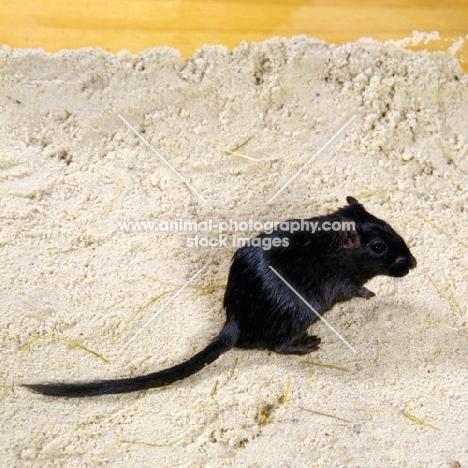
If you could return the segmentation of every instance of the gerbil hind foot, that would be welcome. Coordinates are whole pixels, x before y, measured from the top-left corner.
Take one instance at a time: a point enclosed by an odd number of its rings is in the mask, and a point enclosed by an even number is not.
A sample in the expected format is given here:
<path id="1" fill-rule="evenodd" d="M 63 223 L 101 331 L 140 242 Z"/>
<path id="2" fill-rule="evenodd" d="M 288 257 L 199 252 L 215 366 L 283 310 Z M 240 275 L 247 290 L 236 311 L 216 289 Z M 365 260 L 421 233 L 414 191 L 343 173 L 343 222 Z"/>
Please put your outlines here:
<path id="1" fill-rule="evenodd" d="M 364 299 L 369 299 L 375 296 L 375 293 L 371 291 L 364 287 L 361 287 L 358 291 L 356 295 L 359 297 L 366 298 Z"/>
<path id="2" fill-rule="evenodd" d="M 319 349 L 319 344 L 321 343 L 321 339 L 317 336 L 304 334 L 304 335 L 294 341 L 290 343 L 285 343 L 278 346 L 274 348 L 274 351 L 283 354 L 295 354 L 302 355 L 310 353 Z"/>

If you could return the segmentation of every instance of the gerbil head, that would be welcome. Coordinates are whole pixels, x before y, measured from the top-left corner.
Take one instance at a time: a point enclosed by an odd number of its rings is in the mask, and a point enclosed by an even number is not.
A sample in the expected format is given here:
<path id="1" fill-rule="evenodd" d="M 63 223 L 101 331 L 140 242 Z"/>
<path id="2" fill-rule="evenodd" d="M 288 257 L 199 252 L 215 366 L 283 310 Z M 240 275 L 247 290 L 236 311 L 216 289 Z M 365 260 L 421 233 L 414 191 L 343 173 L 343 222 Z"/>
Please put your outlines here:
<path id="1" fill-rule="evenodd" d="M 396 277 L 402 277 L 408 274 L 409 270 L 416 267 L 417 262 L 404 241 L 389 224 L 367 212 L 363 206 L 354 197 L 346 197 L 349 205 L 338 210 L 337 214 L 346 219 L 354 222 L 354 229 L 341 231 L 343 249 L 352 260 L 355 265 L 366 279 L 379 275 L 386 275 Z"/>

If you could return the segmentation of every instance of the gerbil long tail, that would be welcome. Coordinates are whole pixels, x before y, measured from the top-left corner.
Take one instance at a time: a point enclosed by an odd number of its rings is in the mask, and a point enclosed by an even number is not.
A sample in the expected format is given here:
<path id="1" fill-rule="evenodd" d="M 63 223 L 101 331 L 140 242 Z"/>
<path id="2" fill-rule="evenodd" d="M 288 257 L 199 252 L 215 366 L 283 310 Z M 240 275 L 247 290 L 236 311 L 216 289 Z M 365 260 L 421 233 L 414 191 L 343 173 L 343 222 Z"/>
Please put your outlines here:
<path id="1" fill-rule="evenodd" d="M 92 382 L 74 383 L 27 384 L 23 385 L 34 391 L 47 395 L 65 397 L 81 397 L 132 392 L 165 386 L 194 374 L 213 362 L 222 354 L 234 347 L 239 336 L 239 329 L 236 322 L 228 321 L 218 336 L 203 350 L 184 362 L 164 370 L 138 377 L 113 380 L 105 380 Z"/>

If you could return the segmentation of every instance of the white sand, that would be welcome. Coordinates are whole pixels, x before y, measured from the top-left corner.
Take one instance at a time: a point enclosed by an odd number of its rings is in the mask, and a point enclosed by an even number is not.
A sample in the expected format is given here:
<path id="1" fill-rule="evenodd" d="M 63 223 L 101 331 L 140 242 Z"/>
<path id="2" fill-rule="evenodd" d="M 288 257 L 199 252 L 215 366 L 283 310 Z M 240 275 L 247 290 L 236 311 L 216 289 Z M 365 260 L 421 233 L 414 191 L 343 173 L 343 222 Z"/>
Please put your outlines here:
<path id="1" fill-rule="evenodd" d="M 38 50 L 0 51 L 1 74 L 0 245 L 1 258 L 0 397 L 0 463 L 2 467 L 408 467 L 468 467 L 467 225 L 468 175 L 468 77 L 449 53 L 406 52 L 399 43 L 364 40 L 337 47 L 312 39 L 298 38 L 243 45 L 232 51 L 220 46 L 205 47 L 186 62 L 170 48 L 151 49 L 136 55 L 89 49 L 48 54 Z M 368 286 L 378 294 L 370 301 L 356 299 L 335 307 L 326 318 L 358 352 L 354 353 L 322 323 L 313 326 L 323 343 L 320 351 L 306 357 L 280 355 L 264 351 L 233 350 L 200 373 L 169 388 L 142 393 L 74 400 L 46 398 L 19 387 L 19 383 L 120 377 L 145 374 L 182 361 L 204 347 L 225 321 L 222 306 L 223 286 L 234 248 L 188 248 L 189 233 L 121 232 L 117 221 L 178 220 L 279 220 L 323 214 L 345 204 L 346 195 L 355 195 L 371 212 L 391 223 L 408 240 L 419 266 L 402 280 L 377 279 Z M 129 344 L 129 340 L 202 265 L 206 268 L 193 284 L 199 288 L 218 281 L 217 289 L 186 289 Z M 178 171 L 206 201 L 202 202 L 117 116 L 125 117 Z M 267 201 L 355 114 L 355 120 L 269 205 Z M 233 148 L 251 138 L 239 151 L 261 163 L 221 152 L 216 148 Z M 50 337 L 73 340 L 107 358 L 109 364 L 82 349 Z M 290 394 L 285 404 L 278 403 L 290 378 Z M 262 423 L 262 408 L 273 406 L 270 418 Z M 317 366 L 312 362 L 345 367 L 347 371 Z M 404 413 L 428 423 L 423 425 L 409 419 Z M 201 233 L 215 239 L 218 233 Z"/>

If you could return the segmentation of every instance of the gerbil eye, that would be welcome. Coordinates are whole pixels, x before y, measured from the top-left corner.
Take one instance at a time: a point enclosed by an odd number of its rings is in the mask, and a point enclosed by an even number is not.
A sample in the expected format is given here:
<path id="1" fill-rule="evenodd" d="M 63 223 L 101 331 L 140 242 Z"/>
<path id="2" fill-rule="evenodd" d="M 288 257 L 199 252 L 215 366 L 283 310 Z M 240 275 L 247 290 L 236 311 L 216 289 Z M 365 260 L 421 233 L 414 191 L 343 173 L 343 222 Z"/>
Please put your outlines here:
<path id="1" fill-rule="evenodd" d="M 380 255 L 384 253 L 387 249 L 387 247 L 384 243 L 380 242 L 374 243 L 371 248 L 373 249 L 372 250 L 375 254 Z"/>

